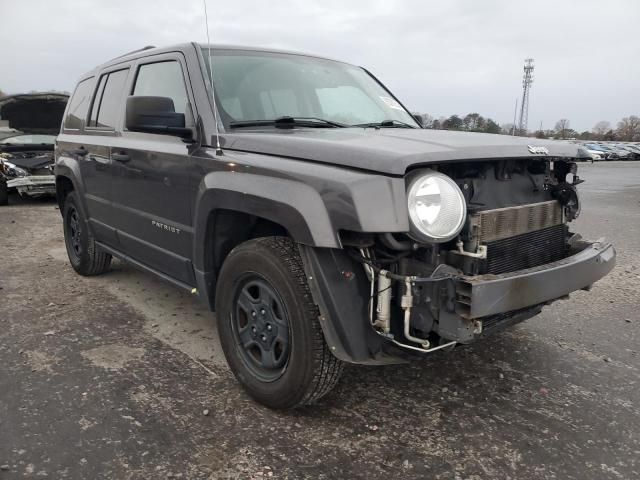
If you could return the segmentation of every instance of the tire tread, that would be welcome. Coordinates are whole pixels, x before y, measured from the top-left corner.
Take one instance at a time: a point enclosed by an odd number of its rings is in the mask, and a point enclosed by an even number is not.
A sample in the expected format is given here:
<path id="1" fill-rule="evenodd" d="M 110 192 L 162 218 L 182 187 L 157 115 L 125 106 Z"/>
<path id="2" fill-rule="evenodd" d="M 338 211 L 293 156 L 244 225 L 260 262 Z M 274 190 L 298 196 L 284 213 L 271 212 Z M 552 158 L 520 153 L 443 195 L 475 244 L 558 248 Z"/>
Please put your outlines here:
<path id="1" fill-rule="evenodd" d="M 72 261 L 71 263 L 76 272 L 84 276 L 95 276 L 105 273 L 109 270 L 112 258 L 110 254 L 102 250 L 96 245 L 94 237 L 88 229 L 85 236 L 87 236 L 86 253 L 77 266 Z M 80 215 L 84 217 L 84 215 L 78 204 L 77 194 L 72 191 L 66 196 L 64 210 L 66 217 L 67 208 L 67 204 L 71 202 Z M 64 218 L 65 226 L 65 236 L 66 234 L 66 218 Z M 82 221 L 86 220 L 82 217 Z"/>
<path id="2" fill-rule="evenodd" d="M 319 319 L 320 313 L 318 307 L 314 301 L 309 287 L 299 252 L 296 245 L 287 237 L 262 237 L 259 242 L 277 252 L 288 268 L 292 276 L 296 281 L 303 298 L 307 312 L 307 321 L 311 322 L 315 337 L 314 361 L 319 365 L 315 370 L 313 379 L 308 390 L 298 405 L 308 405 L 314 403 L 333 389 L 339 380 L 343 370 L 344 364 L 331 353 L 325 341 Z"/>
<path id="3" fill-rule="evenodd" d="M 334 388 L 338 382 L 343 370 L 344 363 L 334 356 L 326 343 L 320 322 L 320 311 L 312 296 L 297 245 L 289 237 L 260 237 L 241 244 L 232 251 L 225 262 L 234 257 L 248 251 L 255 253 L 266 253 L 282 267 L 290 281 L 290 285 L 299 301 L 299 308 L 302 314 L 296 321 L 306 322 L 310 332 L 310 349 L 307 353 L 310 364 L 307 379 L 289 391 L 282 397 L 275 402 L 269 401 L 265 403 L 274 408 L 295 408 L 315 403 Z"/>

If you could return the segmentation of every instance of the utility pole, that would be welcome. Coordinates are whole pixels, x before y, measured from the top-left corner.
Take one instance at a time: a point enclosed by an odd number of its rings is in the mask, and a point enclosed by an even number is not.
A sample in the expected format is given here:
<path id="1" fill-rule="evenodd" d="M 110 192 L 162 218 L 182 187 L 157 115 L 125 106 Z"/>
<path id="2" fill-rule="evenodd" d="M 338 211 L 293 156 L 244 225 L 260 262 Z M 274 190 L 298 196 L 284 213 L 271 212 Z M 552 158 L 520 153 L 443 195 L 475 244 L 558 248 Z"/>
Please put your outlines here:
<path id="1" fill-rule="evenodd" d="M 521 135 L 526 135 L 528 119 L 529 95 L 530 90 L 533 80 L 534 60 L 531 58 L 527 58 L 524 63 L 523 90 L 519 122 L 518 128 Z"/>
<path id="2" fill-rule="evenodd" d="M 514 115 L 512 127 L 512 131 L 511 135 L 514 136 L 515 136 L 516 130 L 516 119 L 518 103 L 518 98 L 516 98 L 515 103 L 514 111 Z"/>

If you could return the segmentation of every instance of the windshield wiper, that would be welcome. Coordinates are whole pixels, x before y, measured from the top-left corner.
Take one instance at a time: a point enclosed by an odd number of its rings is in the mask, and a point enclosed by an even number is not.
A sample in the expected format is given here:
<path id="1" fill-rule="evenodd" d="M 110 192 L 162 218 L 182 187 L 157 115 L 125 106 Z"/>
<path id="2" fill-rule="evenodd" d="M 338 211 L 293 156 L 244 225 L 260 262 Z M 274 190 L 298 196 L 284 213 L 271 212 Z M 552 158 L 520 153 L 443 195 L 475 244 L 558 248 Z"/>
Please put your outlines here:
<path id="1" fill-rule="evenodd" d="M 229 127 L 234 128 L 254 127 L 263 126 L 274 126 L 277 128 L 293 128 L 297 126 L 300 126 L 316 128 L 343 128 L 348 126 L 341 123 L 314 117 L 299 117 L 283 116 L 272 120 L 257 120 L 235 121 L 230 122 Z"/>
<path id="2" fill-rule="evenodd" d="M 384 120 L 380 122 L 365 123 L 361 124 L 351 125 L 354 127 L 361 127 L 366 128 L 370 127 L 379 128 L 417 128 L 417 127 L 407 123 L 395 119 L 393 120 Z"/>

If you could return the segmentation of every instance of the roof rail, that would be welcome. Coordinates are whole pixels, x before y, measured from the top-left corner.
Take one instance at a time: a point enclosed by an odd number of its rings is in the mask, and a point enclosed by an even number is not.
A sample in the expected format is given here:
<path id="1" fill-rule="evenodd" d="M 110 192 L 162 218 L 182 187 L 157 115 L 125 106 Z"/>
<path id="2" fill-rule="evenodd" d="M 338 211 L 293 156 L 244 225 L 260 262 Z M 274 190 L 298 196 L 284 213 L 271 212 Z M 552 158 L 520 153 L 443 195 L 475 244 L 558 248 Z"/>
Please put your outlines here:
<path id="1" fill-rule="evenodd" d="M 112 60 L 115 60 L 129 55 L 147 50 L 152 49 L 157 47 L 152 45 L 147 45 L 142 48 L 134 50 L 113 58 Z"/>

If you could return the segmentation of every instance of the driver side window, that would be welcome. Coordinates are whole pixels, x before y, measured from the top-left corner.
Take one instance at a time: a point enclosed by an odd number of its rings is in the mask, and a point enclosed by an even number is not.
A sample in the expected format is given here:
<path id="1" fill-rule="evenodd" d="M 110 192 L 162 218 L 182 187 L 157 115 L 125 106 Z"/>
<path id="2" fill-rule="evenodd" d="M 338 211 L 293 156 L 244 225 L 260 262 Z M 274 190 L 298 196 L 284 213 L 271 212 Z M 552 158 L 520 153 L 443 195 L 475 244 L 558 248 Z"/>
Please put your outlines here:
<path id="1" fill-rule="evenodd" d="M 172 60 L 142 65 L 139 67 L 132 94 L 135 96 L 150 96 L 167 97 L 172 99 L 176 113 L 184 113 L 188 123 L 193 118 L 185 85 L 181 66 L 178 61 Z"/>

